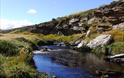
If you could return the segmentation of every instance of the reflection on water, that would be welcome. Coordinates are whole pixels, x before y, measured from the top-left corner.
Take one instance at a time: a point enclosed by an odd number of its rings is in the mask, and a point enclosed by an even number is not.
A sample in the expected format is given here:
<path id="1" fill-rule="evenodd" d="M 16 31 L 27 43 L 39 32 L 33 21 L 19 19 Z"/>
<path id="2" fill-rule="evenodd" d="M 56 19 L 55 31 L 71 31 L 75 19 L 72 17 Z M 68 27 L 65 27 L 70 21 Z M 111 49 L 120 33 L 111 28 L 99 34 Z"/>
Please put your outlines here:
<path id="1" fill-rule="evenodd" d="M 122 71 L 122 67 L 118 66 L 119 65 L 112 64 L 108 62 L 108 63 L 103 60 L 103 58 L 99 58 L 95 55 L 91 53 L 87 53 L 83 54 L 79 52 L 73 50 L 67 49 L 63 49 L 58 51 L 54 51 L 49 54 L 49 57 L 44 55 L 34 55 L 33 60 L 34 58 L 35 66 L 36 66 L 38 71 L 41 72 L 46 72 L 49 76 L 51 78 L 52 75 L 56 75 L 57 77 L 58 78 L 94 78 L 90 75 L 88 73 L 92 74 L 92 75 L 97 76 L 98 76 L 98 72 L 102 72 L 103 74 L 98 77 L 99 78 L 103 75 L 103 77 L 105 73 L 110 74 L 112 73 L 109 71 L 115 71 L 114 74 L 115 73 L 113 76 L 117 74 L 115 72 Z M 117 78 L 119 77 L 115 77 L 113 78 Z M 86 70 L 87 71 L 89 72 L 87 73 Z M 109 77 L 112 78 L 114 77 Z"/>
<path id="2" fill-rule="evenodd" d="M 82 69 L 77 67 L 78 68 L 74 68 L 73 66 L 73 68 L 62 65 L 57 64 L 53 62 L 52 61 L 51 59 L 46 56 L 42 55 L 34 55 L 34 57 L 33 58 L 38 71 L 41 72 L 46 72 L 50 75 L 48 76 L 51 77 L 51 75 L 56 75 L 57 77 L 58 78 L 94 78 L 92 76 L 87 73 Z"/>
<path id="3" fill-rule="evenodd" d="M 104 58 L 99 58 L 95 56 L 96 55 L 89 53 L 91 54 L 88 54 L 84 57 L 86 58 L 85 62 L 86 60 L 85 64 L 86 68 L 89 68 L 91 70 L 118 70 L 122 69 L 122 67 L 116 64 L 110 63 L 111 62 L 106 62 L 106 61 L 102 59 Z"/>

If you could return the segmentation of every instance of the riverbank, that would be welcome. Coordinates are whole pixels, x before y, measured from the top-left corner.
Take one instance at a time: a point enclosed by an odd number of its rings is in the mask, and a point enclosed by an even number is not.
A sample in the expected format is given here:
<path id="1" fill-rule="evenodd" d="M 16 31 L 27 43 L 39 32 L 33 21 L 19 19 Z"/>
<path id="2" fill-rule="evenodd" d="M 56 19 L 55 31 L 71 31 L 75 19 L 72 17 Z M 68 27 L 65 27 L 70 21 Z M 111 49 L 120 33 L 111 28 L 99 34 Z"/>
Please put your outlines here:
<path id="1" fill-rule="evenodd" d="M 35 45 L 29 38 L 31 37 L 23 37 L 20 35 L 18 34 L 14 36 L 14 34 L 12 37 L 12 34 L 9 38 L 9 35 L 6 34 L 2 34 L 0 38 L 0 78 L 47 78 L 47 75 L 45 74 L 40 73 L 34 68 L 34 64 L 32 58 L 32 53 L 33 47 L 31 47 Z M 27 36 L 25 35 L 24 35 L 23 36 Z"/>
<path id="2" fill-rule="evenodd" d="M 34 69 L 32 65 L 28 64 L 28 62 L 26 62 L 27 60 L 20 59 L 23 57 L 19 56 L 14 57 L 16 56 L 7 57 L 2 55 L 0 55 L 0 78 L 47 78 L 47 75 L 45 75 L 41 73 L 39 73 L 35 68 Z"/>

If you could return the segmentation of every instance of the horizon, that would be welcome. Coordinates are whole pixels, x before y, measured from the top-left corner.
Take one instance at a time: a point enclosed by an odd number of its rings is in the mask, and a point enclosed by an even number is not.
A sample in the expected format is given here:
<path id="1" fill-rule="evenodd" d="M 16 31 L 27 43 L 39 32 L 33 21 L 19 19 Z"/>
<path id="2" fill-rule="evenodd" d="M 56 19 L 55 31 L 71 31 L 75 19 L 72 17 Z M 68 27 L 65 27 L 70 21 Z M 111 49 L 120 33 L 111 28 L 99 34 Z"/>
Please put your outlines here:
<path id="1" fill-rule="evenodd" d="M 15 0 L 0 0 L 0 29 L 4 30 L 9 29 L 11 29 L 25 26 L 37 24 L 44 22 L 49 21 L 54 18 L 65 16 L 69 16 L 68 15 L 84 11 L 91 9 L 97 8 L 103 5 L 109 4 L 113 1 L 115 0 L 95 0 L 91 3 L 92 2 L 88 2 L 91 0 L 82 0 L 84 1 L 80 0 L 72 1 L 62 0 L 64 1 L 56 0 L 53 1 L 49 0 L 44 0 L 46 1 L 41 0 L 37 0 L 33 1 L 34 0 L 28 0 L 24 1 L 24 0 L 19 1 Z"/>

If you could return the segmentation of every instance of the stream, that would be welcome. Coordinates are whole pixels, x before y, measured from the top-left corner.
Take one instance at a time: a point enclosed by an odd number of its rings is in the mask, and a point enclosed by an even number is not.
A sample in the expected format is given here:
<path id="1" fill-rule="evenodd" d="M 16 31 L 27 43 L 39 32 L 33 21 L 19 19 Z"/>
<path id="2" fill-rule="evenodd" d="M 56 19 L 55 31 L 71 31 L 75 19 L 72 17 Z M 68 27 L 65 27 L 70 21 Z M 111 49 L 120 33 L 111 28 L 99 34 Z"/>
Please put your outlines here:
<path id="1" fill-rule="evenodd" d="M 61 64 L 55 63 L 54 60 L 53 62 L 51 58 L 46 55 L 43 55 L 37 54 L 33 56 L 33 59 L 35 63 L 35 65 L 38 71 L 43 73 L 47 73 L 49 78 L 50 78 L 54 75 L 58 78 L 94 78 L 84 70 L 82 68 L 78 67 L 71 67 L 65 66 Z"/>
<path id="2" fill-rule="evenodd" d="M 45 55 L 41 55 L 37 54 L 38 55 L 34 55 L 33 58 L 33 59 L 35 63 L 35 65 L 38 71 L 44 73 L 46 72 L 47 73 L 49 78 L 50 78 L 54 75 L 58 78 L 94 78 L 86 72 L 86 71 L 79 67 L 70 67 L 59 64 L 56 63 L 51 60 L 51 58 L 50 58 Z"/>
<path id="3" fill-rule="evenodd" d="M 52 51 L 52 52 L 49 53 L 51 54 L 35 54 L 34 53 L 33 58 L 35 65 L 35 66 L 39 72 L 48 74 L 48 78 L 95 78 L 93 75 L 97 71 L 103 72 L 103 74 L 101 75 L 101 73 L 99 77 L 96 77 L 98 78 L 99 78 L 103 75 L 104 77 L 104 74 L 108 74 L 111 76 L 108 78 L 121 78 L 117 76 L 122 76 L 115 73 L 115 72 L 122 69 L 123 68 L 117 65 L 105 62 L 104 60 L 99 58 L 95 55 L 91 53 L 87 53 L 87 54 L 82 56 L 81 53 L 74 50 L 69 49 L 66 47 L 47 46 L 41 46 L 43 47 L 51 49 Z M 38 51 L 34 51 L 35 53 L 40 52 Z M 52 50 L 58 50 L 56 51 L 55 51 Z M 114 73 L 113 71 L 114 69 Z M 60 49 L 62 50 L 59 50 Z M 92 75 L 91 74 L 92 72 Z M 54 76 L 56 77 L 53 77 Z"/>

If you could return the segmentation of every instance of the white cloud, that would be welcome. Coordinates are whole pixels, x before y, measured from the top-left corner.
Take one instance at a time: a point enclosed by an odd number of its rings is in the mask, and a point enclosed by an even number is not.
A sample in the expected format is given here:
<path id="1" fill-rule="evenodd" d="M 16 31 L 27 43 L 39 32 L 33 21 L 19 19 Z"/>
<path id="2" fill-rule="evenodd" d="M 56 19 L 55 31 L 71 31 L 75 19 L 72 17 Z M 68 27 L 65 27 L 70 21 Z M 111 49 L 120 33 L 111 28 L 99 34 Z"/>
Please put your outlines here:
<path id="1" fill-rule="evenodd" d="M 15 28 L 21 27 L 29 25 L 32 25 L 33 23 L 27 20 L 12 20 L 4 19 L 0 19 L 0 29 L 4 29 L 3 30 Z"/>
<path id="2" fill-rule="evenodd" d="M 32 15 L 37 14 L 37 10 L 33 9 L 29 9 L 27 12 L 27 13 Z"/>

